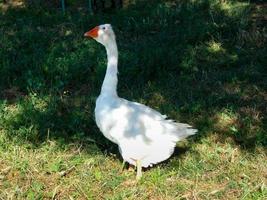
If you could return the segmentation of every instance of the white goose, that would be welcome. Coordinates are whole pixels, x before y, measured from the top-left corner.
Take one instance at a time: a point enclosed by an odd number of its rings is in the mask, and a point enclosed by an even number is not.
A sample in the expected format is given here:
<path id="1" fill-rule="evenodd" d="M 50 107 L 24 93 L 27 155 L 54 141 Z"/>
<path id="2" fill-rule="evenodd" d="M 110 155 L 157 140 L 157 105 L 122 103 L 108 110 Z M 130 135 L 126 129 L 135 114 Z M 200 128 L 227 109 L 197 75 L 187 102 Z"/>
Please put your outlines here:
<path id="1" fill-rule="evenodd" d="M 148 167 L 165 160 L 169 158 L 172 154 L 176 145 L 176 142 L 196 133 L 197 129 L 192 129 L 190 125 L 182 123 L 177 123 L 172 120 L 166 119 L 166 116 L 142 104 L 136 102 L 132 102 L 117 96 L 117 84 L 118 80 L 117 75 L 118 53 L 115 35 L 110 24 L 106 24 L 97 26 L 83 35 L 86 37 L 91 37 L 101 44 L 105 46 L 107 54 L 107 69 L 99 97 L 97 98 L 95 110 L 95 117 L 97 125 L 106 138 L 117 144 L 124 161 L 125 161 L 137 167 L 137 179 L 140 179 L 142 175 L 142 167 Z"/>

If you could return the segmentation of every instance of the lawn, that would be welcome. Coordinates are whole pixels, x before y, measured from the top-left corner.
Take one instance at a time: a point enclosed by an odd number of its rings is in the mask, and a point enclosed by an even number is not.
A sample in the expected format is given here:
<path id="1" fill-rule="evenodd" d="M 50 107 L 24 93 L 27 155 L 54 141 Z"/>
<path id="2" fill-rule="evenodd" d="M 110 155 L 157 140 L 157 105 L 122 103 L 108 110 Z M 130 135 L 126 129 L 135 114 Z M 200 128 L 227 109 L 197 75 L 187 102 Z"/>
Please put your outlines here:
<path id="1" fill-rule="evenodd" d="M 171 199 L 248 199 L 267 199 L 267 26 L 267 4 L 262 1 L 228 0 L 150 0 L 127 0 L 122 9 L 106 9 L 94 14 L 88 12 L 86 3 L 70 1 L 64 14 L 55 4 L 43 5 L 17 1 L 7 4 L 0 0 L 0 199 Z M 178 143 L 175 153 L 169 160 L 145 171 L 140 182 L 135 181 L 135 172 L 126 166 L 122 170 L 122 160 L 115 145 L 107 140 L 98 129 L 94 120 L 94 105 L 100 90 L 106 67 L 106 54 L 104 48 L 92 40 L 83 37 L 84 32 L 97 25 L 111 22 L 116 33 L 119 52 L 119 79 L 118 92 L 121 97 L 145 104 L 178 121 L 191 124 L 199 130 L 198 134 Z"/>

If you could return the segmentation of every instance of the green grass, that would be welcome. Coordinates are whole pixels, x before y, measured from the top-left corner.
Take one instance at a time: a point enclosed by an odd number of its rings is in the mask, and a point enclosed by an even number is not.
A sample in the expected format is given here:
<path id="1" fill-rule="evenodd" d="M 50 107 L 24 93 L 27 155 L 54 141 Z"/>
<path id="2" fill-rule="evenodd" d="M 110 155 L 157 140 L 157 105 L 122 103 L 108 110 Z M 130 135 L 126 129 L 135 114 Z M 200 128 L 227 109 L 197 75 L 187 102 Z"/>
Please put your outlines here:
<path id="1" fill-rule="evenodd" d="M 154 0 L 149 3 L 139 0 L 130 2 L 121 10 L 110 10 L 90 16 L 85 9 L 76 8 L 73 1 L 65 14 L 56 8 L 48 7 L 28 6 L 17 4 L 7 6 L 0 3 L 0 199 L 165 199 L 267 199 L 267 158 L 266 154 L 267 138 L 267 81 L 266 20 L 266 9 L 261 1 L 234 1 L 204 0 L 196 1 Z M 106 55 L 104 49 L 94 41 L 83 38 L 84 32 L 101 23 L 111 23 L 116 31 L 120 56 L 119 61 L 119 96 L 143 103 L 164 113 L 173 119 L 191 124 L 199 130 L 199 134 L 187 140 L 177 144 L 177 153 L 169 160 L 145 171 L 141 182 L 135 182 L 135 172 L 121 170 L 122 162 L 116 146 L 103 137 L 94 123 L 94 103 L 99 93 L 105 70 Z"/>

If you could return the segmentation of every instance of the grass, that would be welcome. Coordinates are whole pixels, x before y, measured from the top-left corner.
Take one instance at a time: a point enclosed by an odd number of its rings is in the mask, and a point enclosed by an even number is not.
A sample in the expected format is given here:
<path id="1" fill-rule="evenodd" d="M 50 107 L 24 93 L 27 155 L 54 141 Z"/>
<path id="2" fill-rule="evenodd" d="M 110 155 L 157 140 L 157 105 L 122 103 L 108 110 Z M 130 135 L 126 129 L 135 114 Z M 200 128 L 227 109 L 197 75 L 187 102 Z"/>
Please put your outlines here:
<path id="1" fill-rule="evenodd" d="M 130 1 L 122 10 L 110 10 L 90 16 L 85 9 L 76 8 L 73 1 L 65 14 L 55 8 L 49 7 L 30 6 L 20 3 L 5 5 L 0 2 L 0 170 L 0 199 L 267 199 L 267 158 L 266 154 L 267 138 L 267 117 L 266 102 L 267 98 L 266 25 L 266 5 L 261 1 L 202 0 L 197 1 L 154 0 L 150 3 L 140 1 Z M 122 162 L 115 145 L 104 138 L 95 125 L 93 112 L 95 99 L 99 93 L 105 70 L 105 50 L 95 42 L 83 38 L 83 33 L 95 25 L 107 22 L 112 23 L 117 36 L 120 55 L 119 70 L 119 95 L 128 99 L 144 103 L 178 121 L 190 123 L 199 130 L 199 134 L 187 140 L 177 144 L 177 153 L 169 160 L 145 171 L 141 182 L 135 183 L 135 172 L 121 170 Z"/>

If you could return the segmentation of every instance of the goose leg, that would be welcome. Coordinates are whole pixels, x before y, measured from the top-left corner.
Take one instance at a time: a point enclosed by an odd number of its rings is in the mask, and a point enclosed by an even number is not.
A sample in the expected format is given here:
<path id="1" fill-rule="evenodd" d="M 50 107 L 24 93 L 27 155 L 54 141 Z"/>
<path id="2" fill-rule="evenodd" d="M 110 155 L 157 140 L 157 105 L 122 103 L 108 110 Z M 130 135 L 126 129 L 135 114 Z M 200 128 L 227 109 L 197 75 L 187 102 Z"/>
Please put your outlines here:
<path id="1" fill-rule="evenodd" d="M 138 160 L 136 162 L 137 169 L 137 173 L 136 180 L 140 180 L 142 176 L 142 169 L 141 162 L 142 161 Z"/>

